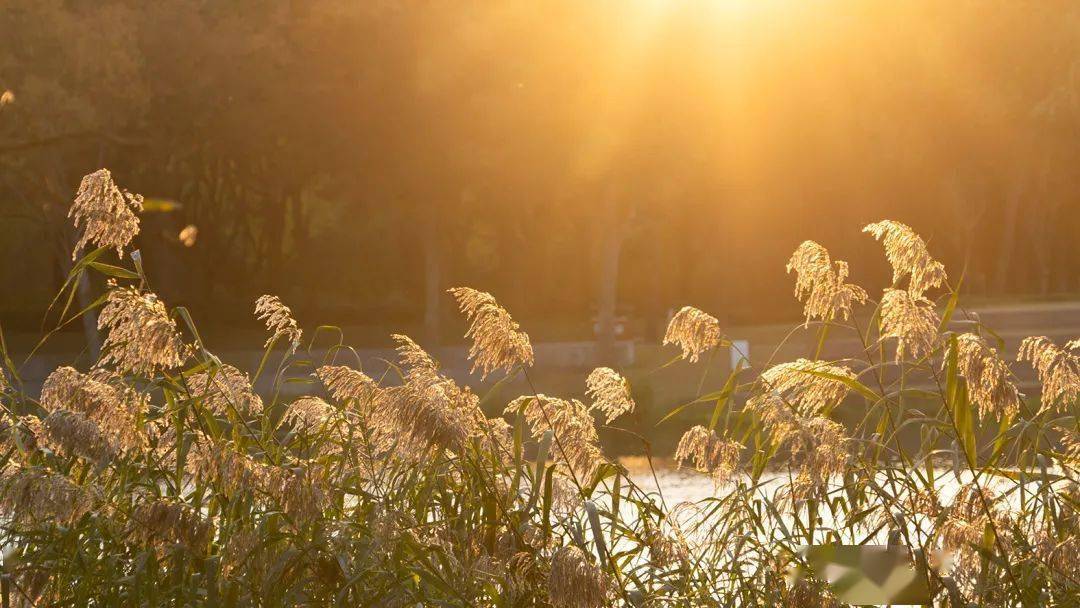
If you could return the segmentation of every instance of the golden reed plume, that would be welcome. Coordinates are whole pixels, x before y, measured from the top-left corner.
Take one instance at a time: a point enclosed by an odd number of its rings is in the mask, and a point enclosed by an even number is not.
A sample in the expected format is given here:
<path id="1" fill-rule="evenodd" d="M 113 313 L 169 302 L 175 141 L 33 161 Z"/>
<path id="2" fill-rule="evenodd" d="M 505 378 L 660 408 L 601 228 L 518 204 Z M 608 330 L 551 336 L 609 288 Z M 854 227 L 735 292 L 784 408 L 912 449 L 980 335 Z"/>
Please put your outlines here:
<path id="1" fill-rule="evenodd" d="M 580 478 L 590 478 L 603 459 L 593 418 L 586 406 L 576 399 L 566 400 L 540 394 L 517 397 L 506 406 L 505 413 L 517 413 L 523 416 L 530 426 L 534 440 L 540 440 L 548 429 L 552 430 L 557 442 L 553 453 Z"/>
<path id="2" fill-rule="evenodd" d="M 884 220 L 864 226 L 863 232 L 872 234 L 877 240 L 882 241 L 885 248 L 886 256 L 894 271 L 893 282 L 896 283 L 905 276 L 909 276 L 908 290 L 915 299 L 921 298 L 928 289 L 939 287 L 944 284 L 947 278 L 944 265 L 930 256 L 925 241 L 908 226 L 902 223 L 890 220 Z"/>
<path id="3" fill-rule="evenodd" d="M 601 608 L 608 605 L 612 598 L 613 586 L 609 576 L 598 566 L 591 563 L 587 555 L 576 546 L 566 546 L 557 550 L 552 556 L 550 574 L 548 580 L 548 592 L 552 605 L 556 608 Z"/>
<path id="4" fill-rule="evenodd" d="M 136 213 L 143 210 L 143 196 L 121 191 L 114 182 L 108 169 L 101 169 L 82 178 L 76 197 L 67 216 L 74 218 L 74 224 L 77 229 L 83 223 L 83 230 L 72 254 L 72 260 L 76 258 L 79 251 L 88 243 L 92 242 L 101 247 L 114 248 L 121 257 L 124 249 L 139 232 L 139 220 Z"/>
<path id="5" fill-rule="evenodd" d="M 282 420 L 291 422 L 297 431 L 306 433 L 321 428 L 335 417 L 337 409 L 319 397 L 313 396 L 303 396 L 290 403 L 287 408 Z"/>
<path id="6" fill-rule="evenodd" d="M 381 430 L 389 434 L 395 434 L 409 442 L 422 446 L 434 446 L 456 452 L 463 450 L 468 440 L 481 434 L 485 418 L 479 407 L 479 398 L 467 388 L 462 388 L 448 378 L 439 373 L 437 364 L 431 356 L 406 335 L 394 335 L 401 364 L 406 369 L 403 385 L 387 392 L 387 398 L 377 404 L 375 420 L 382 425 Z"/>
<path id="7" fill-rule="evenodd" d="M 376 382 L 362 372 L 345 366 L 324 366 L 316 369 L 316 375 L 325 386 L 330 394 L 335 400 L 343 402 L 352 399 L 358 407 L 367 407 L 376 398 L 380 390 Z"/>
<path id="8" fill-rule="evenodd" d="M 63 366 L 52 372 L 43 383 L 40 401 L 43 408 L 49 412 L 69 410 L 81 413 L 94 422 L 115 442 L 126 449 L 137 449 L 145 446 L 146 438 L 141 421 L 145 418 L 148 402 L 147 397 L 126 386 L 114 386 L 108 382 L 83 374 L 68 366 Z"/>
<path id="9" fill-rule="evenodd" d="M 129 534 L 140 543 L 165 549 L 174 545 L 179 545 L 198 554 L 206 550 L 211 531 L 211 524 L 190 507 L 171 498 L 157 498 L 140 501 L 132 511 L 129 521 Z"/>
<path id="10" fill-rule="evenodd" d="M 681 438 L 676 449 L 674 458 L 678 466 L 689 460 L 697 471 L 709 474 L 717 484 L 727 481 L 736 470 L 739 464 L 742 445 L 735 441 L 722 439 L 713 431 L 707 429 L 703 426 L 697 425 L 688 430 Z"/>
<path id="11" fill-rule="evenodd" d="M 282 337 L 287 338 L 293 347 L 298 346 L 302 337 L 302 332 L 297 322 L 293 317 L 291 309 L 282 302 L 277 296 L 269 295 L 262 295 L 256 301 L 255 312 L 256 318 L 265 322 L 267 329 L 272 333 L 263 346 L 268 347 Z"/>
<path id="12" fill-rule="evenodd" d="M 107 331 L 102 348 L 101 364 L 106 365 L 112 364 L 122 371 L 149 375 L 158 370 L 174 368 L 182 364 L 188 353 L 188 348 L 183 342 L 163 303 L 153 293 L 141 291 L 132 287 L 115 287 L 109 291 L 106 304 L 101 311 L 98 321 L 98 328 Z"/>
<path id="13" fill-rule="evenodd" d="M 801 301 L 805 300 L 804 311 L 807 325 L 813 319 L 830 321 L 836 318 L 849 319 L 855 303 L 865 303 L 868 295 L 861 287 L 852 284 L 844 283 L 850 271 L 845 261 L 832 261 L 828 252 L 822 245 L 808 239 L 796 249 L 786 267 L 787 273 L 796 272 L 795 297 Z"/>
<path id="14" fill-rule="evenodd" d="M 685 306 L 676 313 L 670 321 L 663 340 L 663 345 L 677 345 L 682 351 L 682 358 L 696 363 L 699 359 L 700 355 L 720 345 L 722 338 L 719 322 L 716 318 L 694 307 Z"/>
<path id="15" fill-rule="evenodd" d="M 225 363 L 215 370 L 200 372 L 191 375 L 186 381 L 193 397 L 200 398 L 204 406 L 219 415 L 223 415 L 233 409 L 240 416 L 259 414 L 263 413 L 263 403 L 261 398 L 255 393 L 248 375 L 231 365 Z"/>
<path id="16" fill-rule="evenodd" d="M 48 472 L 36 467 L 27 467 L 8 465 L 0 474 L 0 511 L 19 524 L 35 525 L 42 523 L 57 523 L 71 525 L 93 509 L 101 496 L 97 488 L 77 485 L 62 474 Z"/>
<path id="17" fill-rule="evenodd" d="M 972 333 L 964 333 L 957 336 L 956 343 L 957 366 L 959 374 L 966 379 L 971 401 L 976 405 L 981 416 L 997 415 L 1005 417 L 1015 415 L 1019 409 L 1020 394 L 1014 382 L 1007 363 L 998 355 L 997 350 L 989 346 L 984 339 Z"/>
<path id="18" fill-rule="evenodd" d="M 630 386 L 627 380 L 610 368 L 601 367 L 593 370 L 587 378 L 586 383 L 586 395 L 593 399 L 592 408 L 601 412 L 605 415 L 605 424 L 608 424 L 623 414 L 634 411 L 635 403 L 631 394 Z"/>
<path id="19" fill-rule="evenodd" d="M 1028 361 L 1036 371 L 1042 386 L 1042 403 L 1044 408 L 1057 406 L 1062 407 L 1075 402 L 1080 398 L 1080 357 L 1075 352 L 1080 349 L 1080 341 L 1070 341 L 1063 349 L 1044 336 L 1025 338 L 1021 344 L 1018 357 L 1019 361 Z"/>
<path id="20" fill-rule="evenodd" d="M 534 364 L 534 354 L 528 335 L 519 330 L 519 326 L 505 309 L 501 307 L 491 294 L 466 287 L 458 287 L 447 290 L 456 299 L 461 311 L 467 318 L 470 324 L 465 336 L 472 338 L 473 342 L 468 355 L 474 361 L 472 371 L 481 370 L 482 377 L 486 377 L 492 370 L 503 369 L 508 373 L 516 366 L 528 367 Z"/>
<path id="21" fill-rule="evenodd" d="M 854 380 L 857 376 L 847 367 L 799 358 L 795 361 L 774 366 L 762 373 L 759 380 L 765 392 L 751 398 L 748 406 L 754 409 L 754 400 L 780 398 L 802 415 L 813 415 L 832 408 L 840 404 L 847 395 L 850 389 L 845 380 Z"/>
<path id="22" fill-rule="evenodd" d="M 106 436 L 95 422 L 81 413 L 64 409 L 59 409 L 50 413 L 42 423 L 46 445 L 59 454 L 73 454 L 93 463 L 106 463 L 112 459 L 119 450 L 110 437 Z"/>
<path id="23" fill-rule="evenodd" d="M 903 359 L 905 353 L 916 359 L 928 355 L 933 351 L 938 339 L 938 329 L 941 322 L 931 302 L 906 290 L 894 289 L 886 289 L 881 302 L 880 334 L 882 339 L 897 338 L 895 360 L 898 362 Z"/>

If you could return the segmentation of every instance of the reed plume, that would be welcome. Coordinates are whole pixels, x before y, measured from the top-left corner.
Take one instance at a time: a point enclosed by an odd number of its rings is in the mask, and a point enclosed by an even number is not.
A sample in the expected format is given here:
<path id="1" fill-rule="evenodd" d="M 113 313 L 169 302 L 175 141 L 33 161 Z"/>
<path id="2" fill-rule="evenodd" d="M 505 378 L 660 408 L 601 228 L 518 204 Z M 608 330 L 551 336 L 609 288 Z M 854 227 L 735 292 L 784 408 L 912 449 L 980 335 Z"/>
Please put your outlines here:
<path id="1" fill-rule="evenodd" d="M 736 441 L 723 439 L 714 432 L 698 424 L 688 430 L 681 438 L 677 446 L 674 457 L 678 466 L 689 460 L 697 471 L 709 474 L 716 485 L 728 480 L 738 467 L 741 451 L 743 446 Z"/>
<path id="2" fill-rule="evenodd" d="M 989 346 L 981 337 L 971 333 L 963 333 L 956 337 L 956 360 L 959 374 L 965 378 L 970 394 L 971 401 L 976 405 L 981 416 L 995 415 L 1005 417 L 1012 416 L 1019 410 L 1020 394 L 1014 382 L 1007 363 L 998 355 L 997 350 Z"/>
<path id="3" fill-rule="evenodd" d="M 297 432 L 306 433 L 319 428 L 332 419 L 337 413 L 337 409 L 319 397 L 311 396 L 305 396 L 297 399 L 289 404 L 284 415 L 284 419 L 291 422 Z"/>
<path id="4" fill-rule="evenodd" d="M 831 409 L 841 403 L 850 390 L 845 380 L 853 380 L 857 377 L 848 367 L 800 358 L 795 361 L 776 365 L 762 373 L 759 381 L 766 392 L 751 398 L 751 401 L 762 399 L 780 398 L 804 415 L 810 415 Z M 753 408 L 754 404 L 750 402 L 749 407 Z"/>
<path id="5" fill-rule="evenodd" d="M 473 360 L 472 372 L 479 370 L 484 378 L 493 370 L 504 369 L 508 374 L 515 366 L 530 367 L 534 362 L 534 354 L 528 335 L 520 330 L 518 325 L 491 294 L 466 287 L 459 287 L 448 290 L 457 301 L 460 310 L 466 317 L 470 324 L 465 336 L 473 340 L 468 356 Z"/>
<path id="6" fill-rule="evenodd" d="M 262 475 L 258 478 L 262 485 L 263 491 L 274 499 L 296 524 L 304 525 L 314 519 L 326 508 L 328 495 L 318 478 L 316 468 L 309 463 L 304 466 L 278 467 L 266 467 L 261 471 Z"/>
<path id="7" fill-rule="evenodd" d="M 282 302 L 279 297 L 271 295 L 263 295 L 256 300 L 255 313 L 257 319 L 265 322 L 267 329 L 272 333 L 264 344 L 267 349 L 280 338 L 287 338 L 293 349 L 299 345 L 302 337 L 302 332 L 297 321 L 293 318 L 291 309 Z"/>
<path id="8" fill-rule="evenodd" d="M 916 296 L 906 290 L 886 289 L 881 304 L 880 334 L 882 339 L 897 338 L 895 361 L 901 361 L 905 353 L 916 359 L 931 354 L 938 339 L 938 328 L 941 322 L 932 304 L 924 298 Z"/>
<path id="9" fill-rule="evenodd" d="M 908 226 L 902 223 L 890 220 L 884 220 L 864 226 L 863 232 L 872 234 L 875 239 L 883 242 L 887 258 L 893 269 L 893 283 L 895 284 L 905 276 L 909 276 L 908 289 L 913 299 L 920 299 L 928 289 L 939 287 L 944 284 L 947 278 L 945 269 L 942 263 L 932 258 L 928 251 L 925 241 Z"/>
<path id="10" fill-rule="evenodd" d="M 149 546 L 167 547 L 171 545 L 179 545 L 191 551 L 200 552 L 205 551 L 211 532 L 210 523 L 189 506 L 175 499 L 157 498 L 139 502 L 133 509 L 129 522 L 129 533 L 136 541 Z"/>
<path id="11" fill-rule="evenodd" d="M 522 396 L 510 402 L 504 412 L 521 414 L 530 426 L 534 440 L 540 440 L 549 428 L 556 438 L 555 453 L 579 478 L 590 478 L 603 459 L 593 419 L 587 407 L 576 399 L 566 400 L 540 394 L 533 396 Z"/>
<path id="12" fill-rule="evenodd" d="M 360 407 L 368 407 L 378 396 L 380 389 L 376 382 L 362 372 L 345 366 L 322 366 L 316 370 L 316 375 L 325 386 L 334 399 L 343 402 L 351 399 Z"/>
<path id="13" fill-rule="evenodd" d="M 605 415 L 605 424 L 610 424 L 613 420 L 626 413 L 634 411 L 635 403 L 631 394 L 630 386 L 626 379 L 610 368 L 601 367 L 593 370 L 587 378 L 586 383 L 586 395 L 593 399 L 592 408 L 601 412 Z"/>
<path id="14" fill-rule="evenodd" d="M 435 446 L 457 452 L 463 450 L 470 438 L 480 435 L 485 417 L 478 407 L 480 399 L 467 388 L 462 388 L 439 372 L 437 363 L 420 346 L 405 335 L 394 335 L 401 364 L 406 369 L 403 385 L 388 392 L 386 402 L 380 404 L 375 413 L 375 423 L 386 433 L 396 433 L 402 438 L 421 446 Z"/>
<path id="15" fill-rule="evenodd" d="M 44 419 L 42 425 L 46 442 L 54 451 L 74 454 L 91 462 L 98 463 L 106 463 L 114 457 L 119 450 L 103 433 L 96 423 L 80 413 L 68 410 L 60 409 L 52 412 Z"/>
<path id="16" fill-rule="evenodd" d="M 608 605 L 613 591 L 612 582 L 607 574 L 599 567 L 591 563 L 585 553 L 576 546 L 566 546 L 557 550 L 553 555 L 551 561 L 551 568 L 548 580 L 548 592 L 552 605 L 556 608 L 601 608 Z"/>
<path id="17" fill-rule="evenodd" d="M 643 521 L 643 528 L 642 539 L 649 552 L 650 560 L 654 565 L 663 568 L 684 565 L 690 557 L 690 549 L 687 540 L 677 526 L 669 526 L 671 530 L 664 530 L 646 517 Z M 664 521 L 669 521 L 666 517 Z"/>
<path id="18" fill-rule="evenodd" d="M 867 293 L 860 286 L 844 283 L 849 274 L 848 264 L 843 261 L 832 261 L 826 248 L 813 241 L 807 239 L 796 249 L 786 267 L 787 273 L 796 272 L 795 296 L 800 302 L 805 300 L 804 311 L 807 326 L 813 318 L 828 322 L 838 318 L 846 320 L 851 316 L 854 303 L 864 304 L 868 298 Z"/>
<path id="19" fill-rule="evenodd" d="M 143 196 L 119 190 L 108 169 L 101 169 L 82 178 L 76 197 L 67 216 L 73 218 L 76 229 L 83 223 L 83 230 L 72 254 L 73 261 L 86 244 L 92 242 L 101 247 L 114 248 L 119 256 L 123 257 L 123 248 L 127 246 L 139 232 L 139 219 L 136 213 L 141 212 L 143 207 Z"/>
<path id="20" fill-rule="evenodd" d="M 1069 342 L 1063 349 L 1044 336 L 1024 338 L 1020 346 L 1018 360 L 1029 362 L 1036 371 L 1042 387 L 1042 402 L 1044 408 L 1068 406 L 1075 403 L 1080 395 L 1080 357 L 1075 353 L 1080 347 L 1077 341 Z"/>
<path id="21" fill-rule="evenodd" d="M 1065 464 L 1074 467 L 1080 467 L 1080 431 L 1064 429 L 1062 437 L 1063 459 Z"/>
<path id="22" fill-rule="evenodd" d="M 61 474 L 51 473 L 37 467 L 9 466 L 0 473 L 0 511 L 21 524 L 32 526 L 58 524 L 71 525 L 93 509 L 101 493 L 94 488 L 77 485 Z"/>
<path id="23" fill-rule="evenodd" d="M 83 374 L 68 366 L 62 366 L 53 371 L 43 383 L 40 401 L 43 408 L 49 412 L 70 410 L 81 413 L 98 425 L 101 430 L 126 449 L 137 449 L 145 446 L 146 438 L 142 423 L 148 406 L 148 397 L 122 385 L 115 386 L 108 382 Z"/>
<path id="24" fill-rule="evenodd" d="M 788 465 L 797 470 L 797 475 L 790 490 L 793 499 L 804 497 L 813 489 L 824 486 L 832 477 L 842 474 L 848 462 L 848 438 L 842 425 L 823 416 L 814 414 L 803 415 L 774 393 L 764 398 L 747 401 L 747 407 L 759 417 L 763 428 L 777 449 L 786 448 L 789 452 Z"/>
<path id="25" fill-rule="evenodd" d="M 112 364 L 122 371 L 149 375 L 160 369 L 169 369 L 181 365 L 188 355 L 188 348 L 183 342 L 163 303 L 153 293 L 140 291 L 132 287 L 115 287 L 109 291 L 106 304 L 101 311 L 98 321 L 98 328 L 107 332 L 102 348 L 101 364 L 106 365 Z"/>
<path id="26" fill-rule="evenodd" d="M 716 318 L 694 307 L 685 306 L 676 313 L 670 321 L 663 340 L 663 345 L 677 345 L 682 351 L 682 358 L 687 359 L 691 362 L 697 362 L 702 354 L 720 345 L 722 338 L 719 322 Z"/>
<path id="27" fill-rule="evenodd" d="M 232 444 L 225 442 L 216 442 L 205 437 L 203 440 L 194 442 L 188 455 L 188 462 L 196 476 L 218 486 L 219 490 L 227 495 L 248 494 L 261 486 L 260 482 L 265 477 L 265 467 L 237 449 Z"/>
<path id="28" fill-rule="evenodd" d="M 232 365 L 224 364 L 214 369 L 193 374 L 186 380 L 192 396 L 202 400 L 203 405 L 216 414 L 223 415 L 232 410 L 240 416 L 262 414 L 264 405 L 262 400 L 254 391 L 249 376 Z"/>

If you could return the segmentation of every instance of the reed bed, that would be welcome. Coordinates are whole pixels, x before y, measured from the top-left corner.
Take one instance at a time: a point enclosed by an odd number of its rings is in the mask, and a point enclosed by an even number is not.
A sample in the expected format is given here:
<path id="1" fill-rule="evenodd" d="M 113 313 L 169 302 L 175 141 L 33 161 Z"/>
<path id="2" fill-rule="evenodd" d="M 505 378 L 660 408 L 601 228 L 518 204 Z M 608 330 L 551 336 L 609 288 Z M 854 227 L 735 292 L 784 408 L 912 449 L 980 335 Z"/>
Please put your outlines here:
<path id="1" fill-rule="evenodd" d="M 700 412 L 700 423 L 685 431 L 673 459 L 712 478 L 716 496 L 693 504 L 669 504 L 604 455 L 596 429 L 634 410 L 633 385 L 615 369 L 599 368 L 582 380 L 583 400 L 532 392 L 502 405 L 452 381 L 422 346 L 407 336 L 395 336 L 398 360 L 366 370 L 342 341 L 314 348 L 334 332 L 323 326 L 307 335 L 283 301 L 267 294 L 253 308 L 268 330 L 260 368 L 245 371 L 223 362 L 204 344 L 187 309 L 170 307 L 153 293 L 138 257 L 123 255 L 137 233 L 141 197 L 123 192 L 105 169 L 86 177 L 71 211 L 82 232 L 75 264 L 52 309 L 59 328 L 87 313 L 71 306 L 84 273 L 106 275 L 106 290 L 93 305 L 105 341 L 99 360 L 88 369 L 57 368 L 36 397 L 25 393 L 13 353 L 1 353 L 0 493 L 3 606 L 546 606 L 572 608 L 611 606 L 840 606 L 839 599 L 821 579 L 793 576 L 804 545 L 882 543 L 905 545 L 938 606 L 1077 606 L 1080 575 L 1076 473 L 1080 458 L 1080 345 L 1032 337 L 1012 356 L 989 327 L 951 322 L 961 305 L 957 288 L 914 230 L 892 220 L 871 224 L 865 231 L 882 243 L 896 276 L 877 298 L 848 281 L 848 266 L 812 240 L 797 248 L 788 266 L 807 317 L 802 330 L 818 332 L 817 352 L 807 358 L 733 370 L 722 389 L 671 409 Z M 475 372 L 527 381 L 535 358 L 529 337 L 492 295 L 468 287 L 449 290 L 466 318 Z M 663 342 L 679 349 L 671 363 L 689 365 L 730 344 L 715 316 L 688 306 L 675 315 Z M 857 336 L 865 356 L 837 361 L 818 359 L 829 337 Z M 1020 394 L 1013 371 L 1015 365 L 1032 365 L 1042 384 L 1042 400 Z M 855 425 L 838 423 L 839 409 L 861 412 Z M 259 395 L 252 383 L 269 374 L 274 389 Z M 900 438 L 916 428 L 920 439 L 914 449 Z M 285 384 L 306 389 L 297 397 L 283 397 Z"/>

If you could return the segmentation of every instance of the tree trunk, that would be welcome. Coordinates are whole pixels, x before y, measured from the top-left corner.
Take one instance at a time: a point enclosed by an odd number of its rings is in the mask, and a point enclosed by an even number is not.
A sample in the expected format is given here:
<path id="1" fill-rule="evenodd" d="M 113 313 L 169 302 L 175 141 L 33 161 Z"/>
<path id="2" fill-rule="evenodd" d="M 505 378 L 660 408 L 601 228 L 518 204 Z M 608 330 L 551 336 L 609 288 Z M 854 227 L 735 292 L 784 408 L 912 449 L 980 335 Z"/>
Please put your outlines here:
<path id="1" fill-rule="evenodd" d="M 285 243 L 285 231 L 287 218 L 288 204 L 287 194 L 283 191 L 279 191 L 274 195 L 270 196 L 267 201 L 268 205 L 266 212 L 266 232 L 264 236 L 265 240 L 263 247 L 264 251 L 265 277 L 267 284 L 267 290 L 277 283 L 273 278 L 281 273 L 284 259 Z"/>
<path id="2" fill-rule="evenodd" d="M 1025 188 L 1021 182 L 1016 184 L 1011 188 L 1006 200 L 1003 221 L 1003 233 L 1001 241 L 1001 249 L 998 257 L 998 266 L 994 282 L 994 293 L 1001 294 L 1005 292 L 1010 277 L 1011 259 L 1015 250 L 1020 208 Z"/>
<path id="3" fill-rule="evenodd" d="M 97 362 L 101 347 L 101 341 L 97 326 L 97 315 L 95 310 L 88 310 L 89 305 L 94 301 L 88 274 L 83 272 L 78 282 L 77 291 L 77 297 L 80 309 L 84 311 L 81 318 L 88 351 L 92 361 Z"/>
<path id="4" fill-rule="evenodd" d="M 440 340 L 440 306 L 443 298 L 442 281 L 441 249 L 439 245 L 439 228 L 434 209 L 431 209 L 424 221 L 423 249 L 424 261 L 424 288 L 425 298 L 424 321 L 424 332 L 425 338 L 429 345 L 434 346 L 438 345 Z"/>
<path id="5" fill-rule="evenodd" d="M 622 238 L 617 209 L 617 202 L 612 192 L 603 203 L 602 208 L 600 266 L 598 289 L 597 340 L 596 356 L 598 365 L 613 365 L 615 361 L 615 332 L 619 265 L 622 243 Z"/>

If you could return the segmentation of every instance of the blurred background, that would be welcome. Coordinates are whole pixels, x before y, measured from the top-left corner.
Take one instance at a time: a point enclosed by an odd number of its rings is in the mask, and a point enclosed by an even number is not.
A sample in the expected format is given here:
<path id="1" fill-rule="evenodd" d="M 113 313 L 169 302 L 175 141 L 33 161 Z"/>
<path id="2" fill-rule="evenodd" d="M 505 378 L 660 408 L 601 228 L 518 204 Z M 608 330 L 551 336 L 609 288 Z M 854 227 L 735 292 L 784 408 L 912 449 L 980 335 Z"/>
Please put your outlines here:
<path id="1" fill-rule="evenodd" d="M 121 186 L 152 199 L 138 241 L 155 289 L 171 305 L 185 305 L 219 348 L 262 342 L 250 309 L 260 293 L 280 294 L 307 328 L 328 323 L 348 328 L 346 342 L 380 349 L 391 332 L 409 332 L 431 347 L 460 345 L 463 325 L 444 289 L 461 284 L 492 292 L 538 342 L 593 345 L 549 358 L 579 367 L 609 361 L 631 366 L 661 336 L 671 310 L 691 303 L 750 336 L 760 327 L 801 318 L 784 265 L 802 239 L 815 239 L 852 265 L 852 279 L 874 294 L 891 279 L 880 245 L 859 229 L 883 217 L 904 221 L 921 233 L 972 302 L 1011 305 L 1033 301 L 1070 302 L 1080 291 L 1080 260 L 1073 241 L 1080 228 L 1080 7 L 1075 2 L 974 0 L 905 2 L 724 0 L 414 0 L 159 0 L 5 0 L 0 9 L 0 320 L 8 335 L 38 335 L 44 309 L 68 273 L 73 236 L 66 214 L 81 176 L 107 166 Z M 57 348 L 84 349 L 84 330 L 73 326 Z M 1073 327 L 1050 316 L 1021 324 Z"/>

